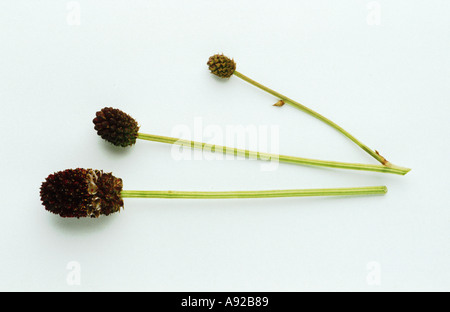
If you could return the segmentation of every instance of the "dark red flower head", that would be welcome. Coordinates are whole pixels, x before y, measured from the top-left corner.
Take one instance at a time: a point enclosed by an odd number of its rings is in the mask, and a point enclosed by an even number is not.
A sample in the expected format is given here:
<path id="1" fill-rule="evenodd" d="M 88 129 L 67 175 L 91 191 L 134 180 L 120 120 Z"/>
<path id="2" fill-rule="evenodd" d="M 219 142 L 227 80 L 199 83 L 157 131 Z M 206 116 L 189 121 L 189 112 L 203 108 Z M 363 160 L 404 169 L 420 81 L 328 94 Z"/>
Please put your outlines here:
<path id="1" fill-rule="evenodd" d="M 46 210 L 64 217 L 91 217 L 95 218 L 101 215 L 108 215 L 119 211 L 123 206 L 123 202 L 121 194 L 123 184 L 122 179 L 114 177 L 111 173 L 105 173 L 99 170 L 87 169 L 70 169 L 49 175 L 46 180 L 42 183 L 40 191 L 41 200 Z"/>
<path id="2" fill-rule="evenodd" d="M 135 144 L 139 129 L 138 123 L 132 117 L 120 110 L 108 107 L 106 107 L 96 113 L 96 117 L 92 120 L 95 125 L 94 128 L 101 137 L 107 141 L 117 146 L 125 147 Z"/>
<path id="3" fill-rule="evenodd" d="M 227 57 L 222 54 L 218 54 L 211 56 L 208 61 L 207 64 L 209 66 L 209 70 L 215 75 L 222 78 L 228 78 L 232 76 L 236 69 L 236 64 L 233 59 L 231 59 Z"/>

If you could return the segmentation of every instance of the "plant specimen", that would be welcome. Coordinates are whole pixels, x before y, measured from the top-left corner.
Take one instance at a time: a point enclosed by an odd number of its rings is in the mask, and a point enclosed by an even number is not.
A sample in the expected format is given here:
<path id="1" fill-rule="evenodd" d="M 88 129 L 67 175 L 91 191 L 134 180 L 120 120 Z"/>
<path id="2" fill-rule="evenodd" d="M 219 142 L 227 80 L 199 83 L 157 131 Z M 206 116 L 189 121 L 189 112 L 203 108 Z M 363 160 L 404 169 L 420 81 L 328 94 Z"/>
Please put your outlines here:
<path id="1" fill-rule="evenodd" d="M 48 176 L 41 186 L 40 193 L 41 200 L 46 210 L 65 218 L 76 218 L 89 217 L 96 218 L 102 215 L 108 215 L 120 211 L 124 206 L 123 198 L 168 198 L 191 199 L 221 199 L 244 198 L 268 198 L 291 197 L 322 196 L 379 195 L 385 194 L 387 190 L 386 186 L 343 188 L 317 189 L 282 190 L 254 191 L 216 192 L 159 191 L 129 191 L 123 190 L 123 181 L 110 173 L 106 173 L 100 170 L 77 168 L 57 172 Z"/>
<path id="2" fill-rule="evenodd" d="M 274 96 L 280 100 L 273 106 L 283 106 L 284 104 L 288 104 L 307 113 L 312 116 L 322 121 L 338 131 L 347 137 L 384 166 L 395 169 L 406 174 L 412 169 L 396 166 L 388 161 L 376 151 L 372 150 L 344 129 L 329 119 L 311 109 L 296 101 L 269 88 L 259 83 L 236 70 L 236 64 L 234 60 L 229 58 L 222 54 L 217 54 L 210 57 L 207 64 L 211 73 L 221 78 L 229 78 L 234 75 Z"/>
<path id="3" fill-rule="evenodd" d="M 345 169 L 369 171 L 402 175 L 406 174 L 409 170 L 395 166 L 375 165 L 352 163 L 319 160 L 313 159 L 281 155 L 239 149 L 175 138 L 149 134 L 139 132 L 140 128 L 136 120 L 124 112 L 118 109 L 109 107 L 105 107 L 96 113 L 96 117 L 93 119 L 94 127 L 100 137 L 117 146 L 124 147 L 135 145 L 137 139 L 145 140 L 163 143 L 179 145 L 192 148 L 207 150 L 213 152 L 220 152 L 233 155 L 256 159 L 277 161 L 302 165 L 327 167 Z"/>

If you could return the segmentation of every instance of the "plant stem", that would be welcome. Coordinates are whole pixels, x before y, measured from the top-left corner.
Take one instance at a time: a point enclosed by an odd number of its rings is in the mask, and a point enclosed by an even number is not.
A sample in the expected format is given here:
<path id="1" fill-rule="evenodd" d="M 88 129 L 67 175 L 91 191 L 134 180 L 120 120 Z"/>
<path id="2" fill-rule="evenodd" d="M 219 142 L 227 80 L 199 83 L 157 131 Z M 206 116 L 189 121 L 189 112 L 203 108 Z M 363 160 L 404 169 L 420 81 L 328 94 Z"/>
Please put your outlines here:
<path id="1" fill-rule="evenodd" d="M 350 163 L 331 161 L 327 161 L 296 157 L 251 151 L 198 142 L 174 138 L 155 135 L 140 133 L 138 133 L 138 139 L 183 146 L 205 150 L 213 152 L 220 152 L 237 156 L 262 160 L 280 161 L 282 162 L 303 165 L 327 167 L 355 170 L 370 171 L 403 175 L 404 175 L 411 169 L 394 166 L 370 165 L 364 164 Z"/>
<path id="2" fill-rule="evenodd" d="M 374 158 L 382 164 L 389 166 L 386 160 L 375 151 L 374 151 L 361 142 L 348 132 L 338 125 L 332 121 L 322 115 L 303 105 L 263 85 L 257 82 L 235 70 L 234 75 L 255 86 L 284 101 L 288 104 L 303 111 L 316 118 L 324 122 L 335 129 L 340 132 L 356 144 Z"/>
<path id="3" fill-rule="evenodd" d="M 338 188 L 320 189 L 309 189 L 287 190 L 252 191 L 219 192 L 196 192 L 174 191 L 122 191 L 121 195 L 124 198 L 162 198 L 195 199 L 220 199 L 243 198 L 269 198 L 292 197 L 323 196 L 339 196 L 362 195 L 367 195 L 386 194 L 387 190 L 386 186 L 375 186 L 373 187 Z"/>

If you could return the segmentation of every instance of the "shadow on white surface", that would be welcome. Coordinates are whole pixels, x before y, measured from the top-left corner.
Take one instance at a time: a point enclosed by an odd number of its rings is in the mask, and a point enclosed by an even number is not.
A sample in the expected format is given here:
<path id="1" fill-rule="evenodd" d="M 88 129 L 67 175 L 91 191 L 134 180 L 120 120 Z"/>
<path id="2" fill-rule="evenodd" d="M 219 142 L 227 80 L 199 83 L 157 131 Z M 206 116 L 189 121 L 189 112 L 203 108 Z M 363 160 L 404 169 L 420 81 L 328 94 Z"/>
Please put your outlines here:
<path id="1" fill-rule="evenodd" d="M 56 215 L 48 217 L 50 223 L 53 228 L 66 233 L 75 233 L 90 234 L 96 232 L 100 232 L 113 225 L 114 221 L 116 221 L 117 216 L 113 215 L 107 216 L 102 216 L 98 218 L 79 218 L 81 219 L 73 218 L 62 218 Z"/>
<path id="2" fill-rule="evenodd" d="M 108 142 L 103 140 L 99 137 L 99 141 L 100 139 L 102 141 L 98 143 L 100 149 L 104 151 L 105 155 L 113 157 L 125 157 L 132 152 L 132 150 L 133 146 L 129 147 L 122 147 L 116 146 Z"/>

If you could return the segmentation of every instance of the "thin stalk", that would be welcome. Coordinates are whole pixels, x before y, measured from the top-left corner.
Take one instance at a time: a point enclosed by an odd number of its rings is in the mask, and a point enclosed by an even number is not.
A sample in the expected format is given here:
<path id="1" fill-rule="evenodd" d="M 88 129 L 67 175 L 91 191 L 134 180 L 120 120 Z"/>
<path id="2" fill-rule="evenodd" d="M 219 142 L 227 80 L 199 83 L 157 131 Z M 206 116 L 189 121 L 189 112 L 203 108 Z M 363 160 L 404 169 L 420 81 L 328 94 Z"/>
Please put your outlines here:
<path id="1" fill-rule="evenodd" d="M 225 154 L 229 154 L 242 157 L 263 160 L 277 161 L 302 165 L 327 167 L 344 169 L 368 171 L 405 175 L 411 169 L 394 166 L 389 167 L 380 165 L 374 165 L 328 161 L 296 157 L 259 152 L 245 150 L 241 149 L 233 148 L 181 139 L 148 134 L 138 133 L 137 138 L 150 141 L 176 145 L 205 150 L 213 152 L 221 152 Z"/>
<path id="2" fill-rule="evenodd" d="M 382 164 L 388 166 L 393 166 L 383 157 L 374 151 L 357 139 L 352 135 L 344 129 L 329 119 L 309 108 L 303 105 L 298 102 L 291 99 L 286 96 L 279 93 L 259 83 L 239 72 L 235 70 L 234 75 L 255 86 L 282 100 L 286 103 L 309 114 L 310 115 L 324 122 L 338 131 L 344 135 L 356 144 L 366 152 Z"/>
<path id="3" fill-rule="evenodd" d="M 244 198 L 270 198 L 293 197 L 329 196 L 344 196 L 369 195 L 386 194 L 387 190 L 386 186 L 376 186 L 372 187 L 339 188 L 319 189 L 308 189 L 286 190 L 251 191 L 219 192 L 197 192 L 175 191 L 122 191 L 121 196 L 124 198 L 155 198 L 200 199 L 221 199 Z"/>

